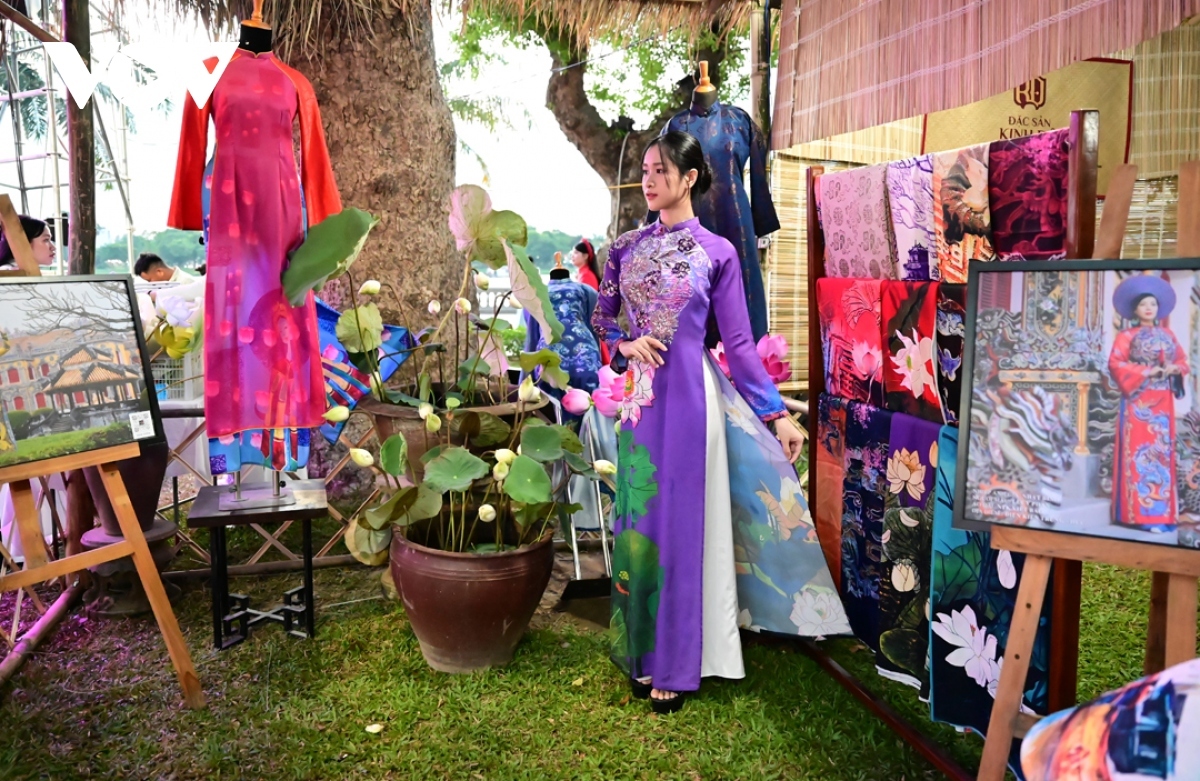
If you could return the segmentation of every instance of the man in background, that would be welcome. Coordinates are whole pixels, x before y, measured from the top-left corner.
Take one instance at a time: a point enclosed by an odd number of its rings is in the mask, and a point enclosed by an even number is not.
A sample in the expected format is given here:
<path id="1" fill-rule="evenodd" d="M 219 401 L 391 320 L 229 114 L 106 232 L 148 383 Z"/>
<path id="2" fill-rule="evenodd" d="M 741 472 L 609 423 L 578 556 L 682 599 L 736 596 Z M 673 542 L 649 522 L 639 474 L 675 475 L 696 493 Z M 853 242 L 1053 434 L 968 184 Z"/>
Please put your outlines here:
<path id="1" fill-rule="evenodd" d="M 153 253 L 142 253 L 134 264 L 134 274 L 144 280 L 150 282 L 185 282 L 192 279 L 191 275 L 181 269 L 172 268 L 160 257 Z"/>

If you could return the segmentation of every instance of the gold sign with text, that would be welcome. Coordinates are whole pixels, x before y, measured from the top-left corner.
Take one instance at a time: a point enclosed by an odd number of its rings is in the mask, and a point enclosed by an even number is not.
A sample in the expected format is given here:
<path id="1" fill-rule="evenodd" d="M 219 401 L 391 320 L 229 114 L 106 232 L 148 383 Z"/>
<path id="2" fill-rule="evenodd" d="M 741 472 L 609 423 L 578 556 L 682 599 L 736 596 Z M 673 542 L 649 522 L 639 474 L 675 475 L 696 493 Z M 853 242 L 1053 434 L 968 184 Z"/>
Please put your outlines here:
<path id="1" fill-rule="evenodd" d="M 1131 102 L 1132 62 L 1125 60 L 1089 60 L 1074 64 L 1030 81 L 1002 94 L 958 108 L 929 114 L 925 117 L 924 152 L 942 151 L 1005 139 L 1018 138 L 1069 126 L 1071 112 L 1080 109 L 1097 109 L 1100 114 L 1098 195 L 1106 194 L 1109 177 L 1117 166 L 1127 161 L 1131 130 L 1132 107 Z"/>

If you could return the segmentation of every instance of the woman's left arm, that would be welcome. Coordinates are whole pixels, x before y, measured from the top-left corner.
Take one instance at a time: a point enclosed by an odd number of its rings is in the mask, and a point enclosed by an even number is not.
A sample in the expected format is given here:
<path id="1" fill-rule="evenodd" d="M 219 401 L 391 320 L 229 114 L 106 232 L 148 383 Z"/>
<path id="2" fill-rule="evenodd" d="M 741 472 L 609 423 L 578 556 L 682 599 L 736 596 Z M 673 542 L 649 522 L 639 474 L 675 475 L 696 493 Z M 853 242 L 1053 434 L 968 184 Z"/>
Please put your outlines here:
<path id="1" fill-rule="evenodd" d="M 737 389 L 763 423 L 776 422 L 776 435 L 784 446 L 785 453 L 793 463 L 799 456 L 804 437 L 791 421 L 781 396 L 764 369 L 752 338 L 739 261 L 731 245 L 726 245 L 729 251 L 722 257 L 713 259 L 711 301 L 729 367 Z"/>

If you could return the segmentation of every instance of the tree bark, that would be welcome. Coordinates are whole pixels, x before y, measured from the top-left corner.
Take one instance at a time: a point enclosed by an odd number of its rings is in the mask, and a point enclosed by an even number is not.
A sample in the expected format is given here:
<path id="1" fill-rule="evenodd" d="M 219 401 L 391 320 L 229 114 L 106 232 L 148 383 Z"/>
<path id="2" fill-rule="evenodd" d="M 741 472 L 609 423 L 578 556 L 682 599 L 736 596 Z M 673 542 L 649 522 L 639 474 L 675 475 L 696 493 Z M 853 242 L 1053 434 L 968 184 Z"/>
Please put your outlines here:
<path id="1" fill-rule="evenodd" d="M 70 275 L 93 274 L 95 269 L 96 212 L 95 207 L 95 140 L 93 107 L 89 101 L 81 110 L 69 96 L 66 101 L 68 132 L 68 149 L 70 185 L 68 263 L 67 270 Z M 62 0 L 64 41 L 73 44 L 85 66 L 91 67 L 89 0 Z"/>
<path id="2" fill-rule="evenodd" d="M 647 204 L 640 188 L 642 153 L 646 145 L 659 135 L 673 115 L 686 107 L 697 76 L 688 78 L 678 84 L 678 107 L 667 108 L 644 130 L 633 130 L 633 120 L 623 116 L 613 123 L 605 123 L 588 98 L 584 85 L 587 63 L 564 69 L 568 64 L 585 62 L 588 51 L 550 32 L 540 31 L 551 54 L 554 68 L 547 88 L 547 106 L 555 116 L 562 131 L 611 189 L 614 219 L 610 221 L 608 240 L 636 227 L 647 214 Z M 724 51 L 704 48 L 696 52 L 695 58 L 709 61 L 711 78 L 715 86 L 720 86 L 719 64 L 724 60 Z M 565 63 L 561 53 L 565 53 L 571 61 Z"/>
<path id="3" fill-rule="evenodd" d="M 542 34 L 552 55 L 554 69 L 547 88 L 547 106 L 555 116 L 562 131 L 611 189 L 612 207 L 615 219 L 610 222 L 608 236 L 610 240 L 636 226 L 647 214 L 647 205 L 640 188 L 642 151 L 647 144 L 660 133 L 663 126 L 674 112 L 666 112 L 655 119 L 647 129 L 634 131 L 632 119 L 623 116 L 613 123 L 605 123 L 589 99 L 584 88 L 585 64 L 563 69 L 570 62 L 564 62 L 559 52 L 567 52 L 572 62 L 582 62 L 587 56 L 587 49 L 566 45 L 563 40 L 553 41 L 548 34 Z"/>
<path id="4" fill-rule="evenodd" d="M 313 84 L 322 114 L 333 169 L 344 205 L 365 209 L 379 219 L 351 273 L 355 287 L 369 277 L 384 283 L 385 294 L 376 299 L 387 322 L 418 329 L 433 322 L 426 305 L 436 297 L 446 307 L 458 293 L 464 267 L 448 228 L 449 198 L 454 186 L 455 130 L 438 76 L 432 37 L 432 11 L 429 3 L 413 3 L 407 15 L 392 10 L 375 19 L 373 37 L 336 35 L 323 41 L 320 50 L 293 63 Z M 350 280 L 322 295 L 334 306 L 344 309 L 349 305 Z"/>

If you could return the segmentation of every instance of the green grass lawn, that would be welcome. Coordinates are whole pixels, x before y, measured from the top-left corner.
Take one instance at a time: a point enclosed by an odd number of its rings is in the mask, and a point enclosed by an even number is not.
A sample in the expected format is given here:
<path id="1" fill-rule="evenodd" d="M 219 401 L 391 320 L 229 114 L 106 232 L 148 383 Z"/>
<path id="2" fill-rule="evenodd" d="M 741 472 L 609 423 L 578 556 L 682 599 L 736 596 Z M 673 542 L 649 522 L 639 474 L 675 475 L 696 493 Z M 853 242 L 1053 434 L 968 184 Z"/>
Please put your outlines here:
<path id="1" fill-rule="evenodd" d="M 940 776 L 803 655 L 778 645 L 750 645 L 746 652 L 748 678 L 741 682 L 708 682 L 678 715 L 651 716 L 646 703 L 634 700 L 607 656 L 603 633 L 564 614 L 540 614 L 510 667 L 471 675 L 449 676 L 428 669 L 399 605 L 379 599 L 377 570 L 318 570 L 318 637 L 314 642 L 288 638 L 275 626 L 260 629 L 242 646 L 219 654 L 211 651 L 207 588 L 195 585 L 186 590 L 176 609 L 210 704 L 205 712 L 183 711 L 174 676 L 152 620 L 96 621 L 74 615 L 0 694 L 0 779 L 519 779 L 774 779 L 835 781 L 933 779 Z M 1081 695 L 1089 696 L 1138 677 L 1148 588 L 1146 576 L 1105 567 L 1086 568 Z M 983 743 L 931 722 L 913 691 L 876 677 L 871 655 L 850 639 L 826 643 L 835 657 L 951 752 L 967 769 L 974 770 Z M 237 580 L 234 584 L 265 601 L 298 583 L 298 576 Z M 384 726 L 378 735 L 365 730 L 375 722 Z"/>
<path id="2" fill-rule="evenodd" d="M 133 441 L 129 423 L 116 422 L 105 427 L 100 427 L 78 431 L 70 431 L 27 439 L 18 440 L 16 450 L 0 455 L 0 467 L 16 463 L 21 463 L 99 449 Z"/>

